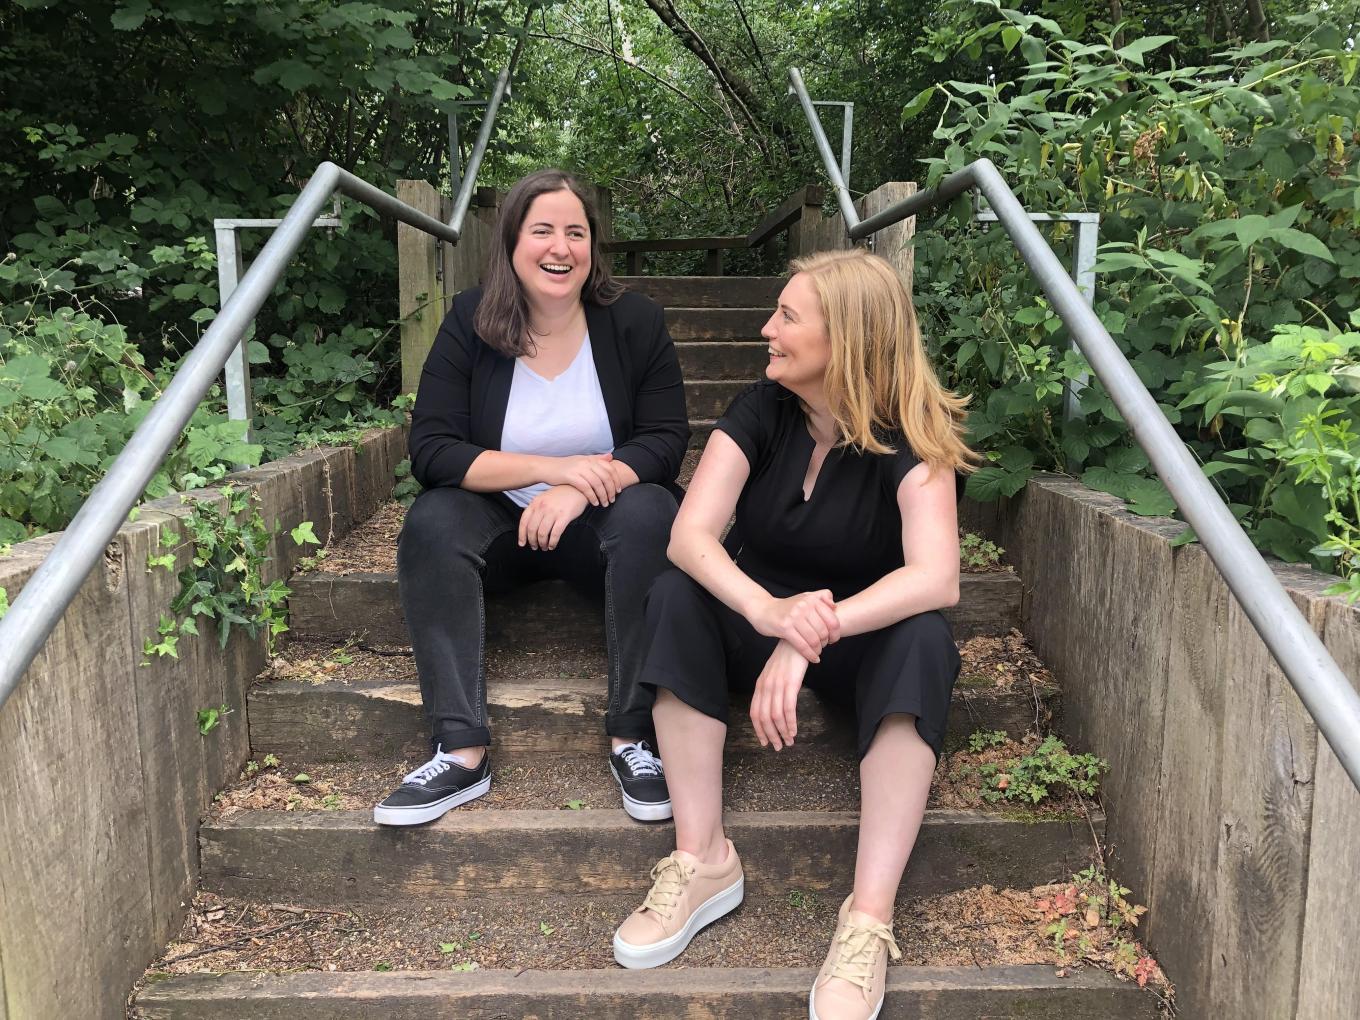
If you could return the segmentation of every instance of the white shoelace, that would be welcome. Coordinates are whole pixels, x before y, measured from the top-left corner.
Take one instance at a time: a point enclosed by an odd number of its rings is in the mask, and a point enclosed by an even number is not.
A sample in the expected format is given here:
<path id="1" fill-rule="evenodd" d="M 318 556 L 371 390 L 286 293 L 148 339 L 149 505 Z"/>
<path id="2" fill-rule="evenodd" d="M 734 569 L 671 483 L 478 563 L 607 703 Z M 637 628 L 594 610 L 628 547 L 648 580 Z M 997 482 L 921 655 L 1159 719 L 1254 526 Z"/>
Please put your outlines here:
<path id="1" fill-rule="evenodd" d="M 653 754 L 646 741 L 639 741 L 633 744 L 625 745 L 616 752 L 621 755 L 635 777 L 640 776 L 660 776 L 664 774 L 661 761 Z"/>
<path id="2" fill-rule="evenodd" d="M 438 752 L 430 761 L 407 774 L 403 780 L 403 784 L 425 784 L 447 771 L 455 764 L 465 768 L 469 767 L 461 759 Z"/>

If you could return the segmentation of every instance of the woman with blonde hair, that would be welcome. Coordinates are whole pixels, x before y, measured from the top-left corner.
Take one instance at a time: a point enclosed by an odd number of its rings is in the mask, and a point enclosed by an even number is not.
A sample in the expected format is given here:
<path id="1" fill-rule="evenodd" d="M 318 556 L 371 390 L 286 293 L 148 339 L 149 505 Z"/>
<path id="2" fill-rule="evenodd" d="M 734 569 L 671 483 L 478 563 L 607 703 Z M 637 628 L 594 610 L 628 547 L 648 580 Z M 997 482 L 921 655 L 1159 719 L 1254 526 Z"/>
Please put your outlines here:
<path id="1" fill-rule="evenodd" d="M 862 806 L 853 891 L 841 908 L 830 951 L 809 995 L 809 1016 L 823 1020 L 876 1018 L 882 1004 L 888 955 L 899 956 L 891 929 L 897 889 L 923 816 L 960 659 L 948 623 L 938 610 L 957 602 L 959 565 L 955 478 L 976 457 L 963 442 L 964 400 L 941 387 L 925 355 L 909 294 L 887 261 L 861 250 L 822 253 L 798 260 L 762 335 L 770 343 L 766 378 L 738 396 L 714 429 L 671 533 L 668 555 L 675 567 L 656 579 L 645 606 L 649 639 L 640 682 L 657 690 L 653 716 L 673 803 L 677 850 L 655 866 L 646 901 L 617 929 L 615 959 L 625 967 L 656 967 L 681 953 L 698 930 L 738 906 L 743 896 L 743 869 L 722 825 L 722 761 L 730 686 L 754 687 L 749 714 L 760 744 L 778 751 L 796 742 L 796 697 L 804 682 L 824 697 L 853 704 L 857 719 Z M 721 533 L 735 510 L 736 524 L 725 541 Z"/>

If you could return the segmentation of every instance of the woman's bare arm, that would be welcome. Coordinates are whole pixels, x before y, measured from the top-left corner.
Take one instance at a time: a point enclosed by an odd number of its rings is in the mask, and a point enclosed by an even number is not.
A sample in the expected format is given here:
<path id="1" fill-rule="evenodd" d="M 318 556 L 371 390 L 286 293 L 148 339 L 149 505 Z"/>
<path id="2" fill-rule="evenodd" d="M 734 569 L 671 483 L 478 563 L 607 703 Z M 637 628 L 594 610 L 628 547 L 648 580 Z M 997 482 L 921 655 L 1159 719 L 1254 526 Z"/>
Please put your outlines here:
<path id="1" fill-rule="evenodd" d="M 906 474 L 898 488 L 897 499 L 902 518 L 902 543 L 905 564 L 859 592 L 836 604 L 842 637 L 881 629 L 918 613 L 956 605 L 959 595 L 959 555 L 954 472 L 938 469 L 932 473 L 926 464 L 919 464 Z"/>

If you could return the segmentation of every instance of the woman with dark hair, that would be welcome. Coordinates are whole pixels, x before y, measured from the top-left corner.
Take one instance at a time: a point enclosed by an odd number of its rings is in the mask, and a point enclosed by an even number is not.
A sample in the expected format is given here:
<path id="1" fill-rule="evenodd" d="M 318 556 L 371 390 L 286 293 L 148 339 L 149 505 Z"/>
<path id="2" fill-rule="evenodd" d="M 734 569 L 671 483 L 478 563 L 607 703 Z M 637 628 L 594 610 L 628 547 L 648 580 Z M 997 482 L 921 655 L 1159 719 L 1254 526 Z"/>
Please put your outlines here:
<path id="1" fill-rule="evenodd" d="M 689 436 L 681 372 L 658 305 L 617 285 L 601 252 L 597 215 L 579 182 L 559 170 L 542 170 L 517 182 L 504 200 L 482 287 L 456 296 L 423 368 L 409 439 L 412 473 L 425 489 L 408 512 L 397 546 L 400 591 L 431 731 L 432 756 L 374 809 L 375 822 L 390 825 L 420 824 L 485 793 L 490 786 L 484 652 L 484 594 L 544 578 L 563 578 L 603 600 L 610 668 L 606 728 L 613 744 L 609 762 L 630 816 L 644 821 L 672 816 L 662 765 L 652 750 L 651 693 L 639 686 L 643 596 L 666 565 L 665 546 L 680 494 L 674 483 Z"/>

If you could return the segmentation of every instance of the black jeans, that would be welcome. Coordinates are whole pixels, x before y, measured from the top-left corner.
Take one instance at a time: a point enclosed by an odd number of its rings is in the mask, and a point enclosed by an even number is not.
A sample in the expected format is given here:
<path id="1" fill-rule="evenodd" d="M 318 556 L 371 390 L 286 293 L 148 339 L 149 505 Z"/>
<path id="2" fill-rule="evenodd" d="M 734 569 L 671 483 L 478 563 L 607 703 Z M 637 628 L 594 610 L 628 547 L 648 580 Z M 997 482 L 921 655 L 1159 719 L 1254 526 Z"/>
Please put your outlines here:
<path id="1" fill-rule="evenodd" d="M 452 748 L 489 745 L 485 688 L 485 591 L 501 592 L 535 580 L 559 577 L 604 600 L 610 683 L 605 727 L 609 735 L 633 739 L 652 736 L 652 692 L 638 684 L 644 645 L 643 599 L 655 578 L 668 566 L 665 551 L 678 505 L 668 489 L 645 482 L 622 490 L 612 507 L 589 507 L 564 530 L 555 550 L 538 551 L 516 544 L 520 509 L 499 493 L 483 494 L 446 486 L 422 492 L 408 512 L 398 543 L 398 574 L 401 599 L 420 679 L 422 698 L 434 745 Z"/>

